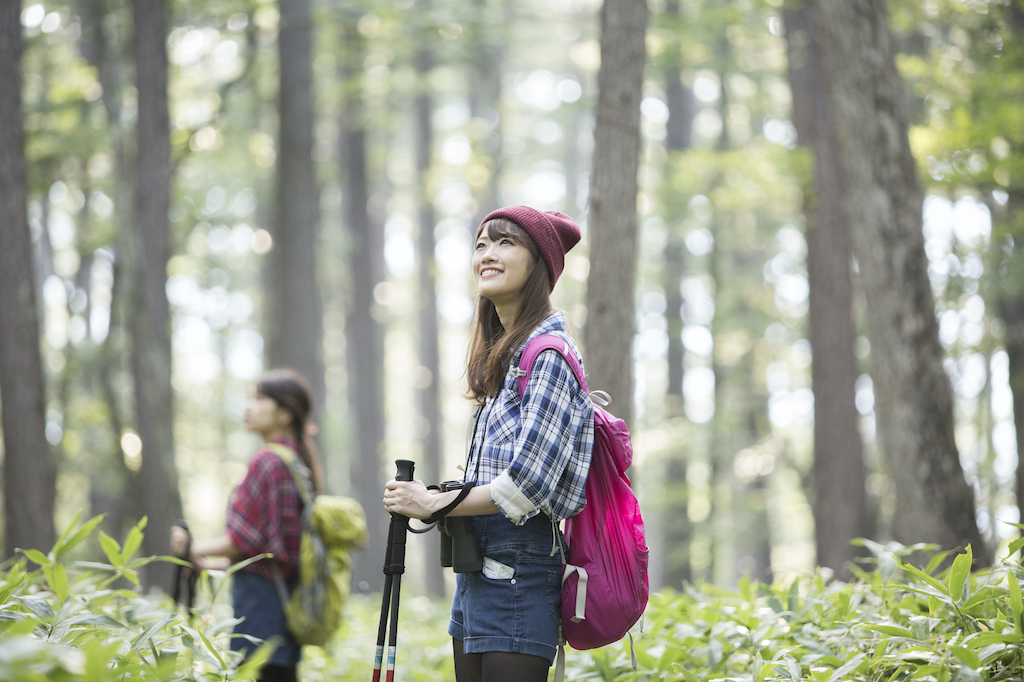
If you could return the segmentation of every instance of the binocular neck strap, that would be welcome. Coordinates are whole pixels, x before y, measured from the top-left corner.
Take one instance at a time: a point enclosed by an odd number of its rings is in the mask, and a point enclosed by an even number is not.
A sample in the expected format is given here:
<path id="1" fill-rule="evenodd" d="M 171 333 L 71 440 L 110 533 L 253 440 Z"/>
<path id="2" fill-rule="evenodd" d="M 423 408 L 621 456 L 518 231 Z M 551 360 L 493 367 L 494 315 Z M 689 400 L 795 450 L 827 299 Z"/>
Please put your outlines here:
<path id="1" fill-rule="evenodd" d="M 432 516 L 425 520 L 425 523 L 433 523 L 445 517 L 461 503 L 475 486 L 475 482 L 466 482 L 459 491 L 457 496 L 452 502 L 442 509 L 435 512 Z"/>

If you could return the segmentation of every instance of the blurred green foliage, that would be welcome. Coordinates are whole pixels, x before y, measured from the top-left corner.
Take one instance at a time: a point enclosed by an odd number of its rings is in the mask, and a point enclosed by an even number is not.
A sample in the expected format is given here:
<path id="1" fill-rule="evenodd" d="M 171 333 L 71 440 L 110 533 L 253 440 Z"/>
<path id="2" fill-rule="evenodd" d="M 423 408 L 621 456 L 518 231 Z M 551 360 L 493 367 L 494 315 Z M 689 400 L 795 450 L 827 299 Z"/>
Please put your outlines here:
<path id="1" fill-rule="evenodd" d="M 873 557 L 852 583 L 832 581 L 827 571 L 768 585 L 744 578 L 733 591 L 702 583 L 654 594 L 643 620 L 632 632 L 639 667 L 631 668 L 629 640 L 590 652 L 567 651 L 566 680 L 730 680 L 834 682 L 841 680 L 1013 680 L 1024 674 L 1024 605 L 1019 587 L 1024 568 L 1008 558 L 994 568 L 971 574 L 972 553 L 933 553 L 923 569 L 909 563 L 910 556 L 932 548 L 865 542 Z M 251 679 L 274 645 L 266 642 L 244 665 L 226 645 L 234 621 L 223 601 L 223 589 L 232 572 L 203 577 L 197 607 L 187 616 L 165 597 L 141 595 L 136 586 L 135 569 L 153 560 L 177 561 L 169 557 L 135 557 L 144 524 L 134 527 L 121 544 L 101 532 L 98 538 L 110 563 L 72 561 L 75 547 L 95 538 L 98 516 L 80 525 L 77 518 L 47 555 L 33 550 L 4 565 L 0 577 L 0 680 L 12 682 L 150 680 L 222 681 Z M 454 678 L 446 602 L 407 596 L 401 604 L 396 679 L 429 682 Z M 365 680 L 370 676 L 379 618 L 379 594 L 354 597 L 342 630 L 327 647 L 305 647 L 300 677 L 315 682 Z M 1011 542 L 1011 554 L 1024 547 L 1024 538 Z"/>

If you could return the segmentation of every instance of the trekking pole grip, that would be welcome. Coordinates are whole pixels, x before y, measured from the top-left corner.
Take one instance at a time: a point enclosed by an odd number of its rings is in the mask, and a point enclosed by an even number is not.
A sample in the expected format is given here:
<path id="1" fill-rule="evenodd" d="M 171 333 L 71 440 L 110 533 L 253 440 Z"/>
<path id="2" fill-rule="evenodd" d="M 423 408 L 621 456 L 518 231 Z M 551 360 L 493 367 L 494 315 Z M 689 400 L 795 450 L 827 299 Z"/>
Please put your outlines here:
<path id="1" fill-rule="evenodd" d="M 397 469 L 395 480 L 400 481 L 412 481 L 415 465 L 414 461 L 409 460 L 399 459 L 395 461 Z"/>

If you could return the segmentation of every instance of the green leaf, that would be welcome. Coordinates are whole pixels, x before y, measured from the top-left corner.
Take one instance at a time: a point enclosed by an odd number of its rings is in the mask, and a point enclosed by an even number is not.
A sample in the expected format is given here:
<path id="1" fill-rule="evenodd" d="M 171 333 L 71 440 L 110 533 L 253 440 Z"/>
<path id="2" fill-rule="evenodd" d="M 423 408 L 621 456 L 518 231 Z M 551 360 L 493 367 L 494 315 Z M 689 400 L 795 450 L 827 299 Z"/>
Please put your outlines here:
<path id="1" fill-rule="evenodd" d="M 272 558 L 272 553 L 264 553 L 233 564 L 225 570 L 225 575 L 231 575 L 240 570 L 260 560 Z"/>
<path id="2" fill-rule="evenodd" d="M 1012 644 L 1024 641 L 1021 635 L 1017 633 L 1009 634 L 1004 634 L 993 632 L 983 632 L 964 642 L 964 646 L 969 646 L 970 648 L 977 649 L 993 644 Z"/>
<path id="3" fill-rule="evenodd" d="M 957 670 L 957 678 L 958 682 L 981 682 L 984 678 L 973 668 L 966 666 L 959 666 Z"/>
<path id="4" fill-rule="evenodd" d="M 204 633 L 200 630 L 196 630 L 196 631 L 208 649 L 217 659 L 221 667 L 222 668 L 226 667 L 225 661 L 219 652 L 217 648 L 213 646 Z"/>
<path id="5" fill-rule="evenodd" d="M 42 567 L 51 565 L 52 561 L 49 557 L 38 550 L 32 549 L 17 549 L 16 550 L 25 556 L 34 563 Z"/>
<path id="6" fill-rule="evenodd" d="M 1018 579 L 1014 571 L 1008 571 L 1009 598 L 1014 622 L 1014 631 L 1019 634 L 1024 633 L 1024 621 L 1022 621 L 1022 614 L 1024 614 L 1024 605 L 1022 602 L 1021 592 Z"/>
<path id="7" fill-rule="evenodd" d="M 248 680 L 257 678 L 261 669 L 270 658 L 280 643 L 275 636 L 262 644 L 237 668 L 234 679 L 239 680 Z M 693 678 L 693 682 L 700 682 L 697 678 Z"/>
<path id="8" fill-rule="evenodd" d="M 961 646 L 954 646 L 949 648 L 950 652 L 966 665 L 973 669 L 975 669 L 981 666 L 981 662 L 979 656 L 974 650 Z"/>
<path id="9" fill-rule="evenodd" d="M 958 555 L 954 560 L 949 575 L 948 592 L 951 599 L 955 602 L 960 602 L 962 598 L 968 590 L 965 590 L 965 586 L 970 577 L 970 571 L 972 563 L 972 554 L 971 547 L 969 544 L 966 549 L 966 553 Z"/>
<path id="10" fill-rule="evenodd" d="M 62 564 L 56 563 L 54 565 L 44 570 L 47 580 L 57 599 L 57 604 L 63 604 L 67 597 L 68 590 L 66 570 Z"/>
<path id="11" fill-rule="evenodd" d="M 54 612 L 49 602 L 44 597 L 37 595 L 28 595 L 16 597 L 27 609 L 40 618 L 46 620 L 53 618 Z"/>
<path id="12" fill-rule="evenodd" d="M 65 541 L 80 520 L 82 513 L 82 508 L 79 508 L 72 520 L 67 526 L 62 534 L 55 543 L 52 552 L 56 558 L 57 556 L 57 550 Z"/>
<path id="13" fill-rule="evenodd" d="M 188 634 L 184 634 L 181 638 L 186 647 L 190 650 L 202 661 L 213 666 L 217 666 L 218 662 L 207 652 L 198 646 L 192 636 Z"/>
<path id="14" fill-rule="evenodd" d="M 843 665 L 834 671 L 834 672 L 830 678 L 830 682 L 837 682 L 846 678 L 847 674 L 858 668 L 865 657 L 864 654 L 858 654 Z"/>
<path id="15" fill-rule="evenodd" d="M 102 521 L 105 515 L 101 514 L 93 517 L 80 528 L 68 540 L 61 539 L 55 546 L 53 552 L 56 559 L 60 559 L 75 547 L 92 534 L 97 525 Z"/>
<path id="16" fill-rule="evenodd" d="M 869 624 L 859 626 L 863 629 L 876 632 L 894 637 L 902 637 L 910 639 L 914 638 L 913 633 L 909 630 L 902 627 L 891 625 L 880 625 Z"/>
<path id="17" fill-rule="evenodd" d="M 122 569 L 123 561 L 119 543 L 104 532 L 100 530 L 99 537 L 101 547 L 111 564 L 118 569 Z"/>
<path id="18" fill-rule="evenodd" d="M 1019 537 L 1009 543 L 1008 552 L 1008 558 L 1016 554 L 1024 545 L 1024 537 Z"/>
<path id="19" fill-rule="evenodd" d="M 122 552 L 122 556 L 125 561 L 134 555 L 141 545 L 143 538 L 143 530 L 146 526 L 149 518 L 144 516 L 129 532 L 125 540 Z"/>
<path id="20" fill-rule="evenodd" d="M 171 615 L 148 626 L 136 639 L 132 641 L 132 650 L 136 650 L 141 646 L 149 643 L 153 635 L 176 619 L 178 615 Z"/>
<path id="21" fill-rule="evenodd" d="M 948 592 L 946 586 L 932 576 L 926 573 L 917 567 L 907 563 L 897 562 L 900 568 L 916 576 L 934 588 L 942 595 L 948 597 Z"/>
<path id="22" fill-rule="evenodd" d="M 692 673 L 687 670 L 684 666 L 677 662 L 672 664 L 672 669 L 681 674 L 685 677 L 688 682 L 702 682 L 699 678 Z"/>

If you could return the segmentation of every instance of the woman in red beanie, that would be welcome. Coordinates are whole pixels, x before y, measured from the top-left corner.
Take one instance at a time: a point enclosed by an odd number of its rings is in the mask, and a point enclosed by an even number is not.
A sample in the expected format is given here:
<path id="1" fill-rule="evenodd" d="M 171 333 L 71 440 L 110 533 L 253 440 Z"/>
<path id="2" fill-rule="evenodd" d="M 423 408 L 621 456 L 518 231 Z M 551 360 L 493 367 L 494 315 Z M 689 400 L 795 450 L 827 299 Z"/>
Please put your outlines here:
<path id="1" fill-rule="evenodd" d="M 483 569 L 458 575 L 449 629 L 453 639 L 457 682 L 544 682 L 557 650 L 564 540 L 557 524 L 581 510 L 593 444 L 593 403 L 577 382 L 568 363 L 555 351 L 541 351 L 533 365 L 522 397 L 518 388 L 518 362 L 527 341 L 542 334 L 558 336 L 579 359 L 577 346 L 566 330 L 564 313 L 553 309 L 549 296 L 564 267 L 564 255 L 580 240 L 580 228 L 565 214 L 513 205 L 490 213 L 478 228 L 473 257 L 473 271 L 479 296 L 468 367 L 469 395 L 477 404 L 464 480 L 475 484 L 464 497 L 457 491 L 439 493 L 427 489 L 422 482 L 388 482 L 384 499 L 386 510 L 422 520 L 442 515 L 471 517 Z"/>

